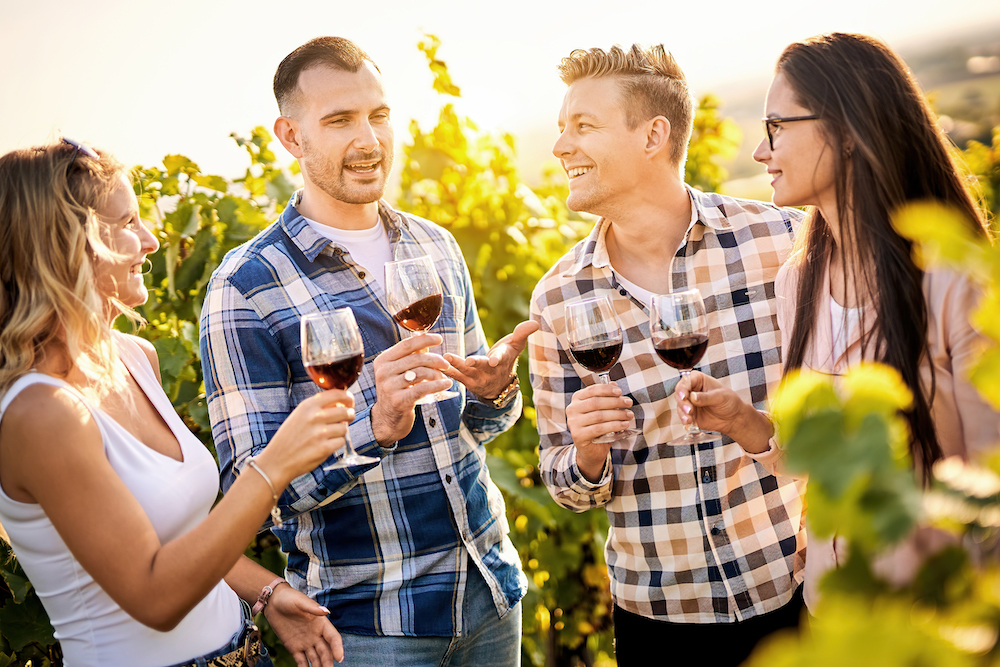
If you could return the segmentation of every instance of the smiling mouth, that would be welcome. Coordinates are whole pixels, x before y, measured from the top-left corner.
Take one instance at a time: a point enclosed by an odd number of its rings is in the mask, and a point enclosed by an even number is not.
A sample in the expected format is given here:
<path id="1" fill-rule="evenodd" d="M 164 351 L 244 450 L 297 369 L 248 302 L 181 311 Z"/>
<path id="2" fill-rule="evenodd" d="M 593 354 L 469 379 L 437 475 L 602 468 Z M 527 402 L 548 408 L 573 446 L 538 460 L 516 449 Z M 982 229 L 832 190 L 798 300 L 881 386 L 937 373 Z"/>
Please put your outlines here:
<path id="1" fill-rule="evenodd" d="M 570 180 L 587 173 L 593 168 L 591 167 L 577 167 L 577 168 L 568 169 L 567 173 Z"/>
<path id="2" fill-rule="evenodd" d="M 376 161 L 364 162 L 358 162 L 345 164 L 345 169 L 361 174 L 369 174 L 378 170 L 381 160 L 374 160 Z"/>

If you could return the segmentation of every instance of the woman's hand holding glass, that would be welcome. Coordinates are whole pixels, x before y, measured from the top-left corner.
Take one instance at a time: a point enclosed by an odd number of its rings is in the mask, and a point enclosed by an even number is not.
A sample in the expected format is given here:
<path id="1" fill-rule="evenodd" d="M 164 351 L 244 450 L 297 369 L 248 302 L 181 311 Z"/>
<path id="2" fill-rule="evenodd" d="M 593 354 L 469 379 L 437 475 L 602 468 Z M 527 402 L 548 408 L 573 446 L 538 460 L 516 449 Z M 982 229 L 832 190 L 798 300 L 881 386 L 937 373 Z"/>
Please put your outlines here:
<path id="1" fill-rule="evenodd" d="M 307 372 L 313 380 L 331 399 L 340 397 L 330 396 L 329 391 L 339 391 L 350 396 L 346 391 L 359 377 L 364 365 L 364 349 L 357 323 L 349 307 L 308 314 L 301 320 L 301 340 L 302 360 Z M 359 455 L 355 452 L 345 428 L 344 436 L 344 455 L 334 464 L 325 468 L 326 470 L 377 463 L 379 458 Z M 349 402 L 353 408 L 353 395 Z"/>
<path id="2" fill-rule="evenodd" d="M 691 426 L 696 421 L 702 428 L 722 433 L 734 439 L 745 450 L 751 453 L 761 453 L 768 449 L 773 430 L 770 420 L 745 401 L 734 391 L 715 378 L 693 370 L 676 384 L 677 410 L 681 423 Z"/>
<path id="3" fill-rule="evenodd" d="M 650 333 L 656 354 L 670 366 L 680 371 L 682 380 L 688 377 L 692 370 L 701 360 L 707 350 L 709 338 L 709 326 L 705 306 L 699 291 L 695 288 L 666 294 L 653 295 L 650 308 Z M 715 435 L 702 430 L 689 418 L 685 434 L 672 440 L 667 444 L 674 445 L 705 443 L 718 439 Z"/>

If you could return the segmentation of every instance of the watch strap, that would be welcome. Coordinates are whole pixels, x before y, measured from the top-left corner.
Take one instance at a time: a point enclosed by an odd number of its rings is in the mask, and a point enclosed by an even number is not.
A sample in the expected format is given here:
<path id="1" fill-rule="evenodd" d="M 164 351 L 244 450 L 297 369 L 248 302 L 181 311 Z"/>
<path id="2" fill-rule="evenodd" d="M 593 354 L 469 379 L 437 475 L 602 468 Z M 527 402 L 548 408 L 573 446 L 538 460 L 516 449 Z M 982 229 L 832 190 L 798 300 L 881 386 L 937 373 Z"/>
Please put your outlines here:
<path id="1" fill-rule="evenodd" d="M 516 396 L 520 387 L 518 374 L 514 373 L 509 383 L 500 393 L 496 398 L 492 399 L 491 403 L 495 408 L 500 409 L 506 407 Z"/>

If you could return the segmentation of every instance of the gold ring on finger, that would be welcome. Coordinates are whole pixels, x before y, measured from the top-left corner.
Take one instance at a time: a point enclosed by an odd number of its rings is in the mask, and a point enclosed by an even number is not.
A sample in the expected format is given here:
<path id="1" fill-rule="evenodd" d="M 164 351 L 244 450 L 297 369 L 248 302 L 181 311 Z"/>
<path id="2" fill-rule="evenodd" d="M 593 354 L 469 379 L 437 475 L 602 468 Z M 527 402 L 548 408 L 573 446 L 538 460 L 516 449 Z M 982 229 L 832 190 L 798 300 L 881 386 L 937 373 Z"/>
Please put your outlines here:
<path id="1" fill-rule="evenodd" d="M 407 370 L 403 376 L 404 380 L 408 383 L 413 383 L 416 378 L 416 373 L 412 370 Z"/>

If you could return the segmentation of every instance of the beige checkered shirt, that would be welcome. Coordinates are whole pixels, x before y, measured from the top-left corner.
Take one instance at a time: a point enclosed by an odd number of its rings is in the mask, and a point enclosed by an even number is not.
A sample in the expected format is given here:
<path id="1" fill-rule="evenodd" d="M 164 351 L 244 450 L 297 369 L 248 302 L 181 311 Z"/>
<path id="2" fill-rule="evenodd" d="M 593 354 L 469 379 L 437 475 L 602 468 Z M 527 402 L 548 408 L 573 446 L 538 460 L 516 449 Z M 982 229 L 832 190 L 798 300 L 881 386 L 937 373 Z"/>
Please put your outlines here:
<path id="1" fill-rule="evenodd" d="M 648 309 L 618 283 L 608 258 L 605 237 L 609 222 L 600 219 L 591 234 L 558 262 L 535 287 L 530 314 L 542 327 L 530 340 L 530 370 L 540 438 L 540 469 L 547 488 L 558 503 L 577 512 L 604 505 L 612 525 L 605 550 L 614 601 L 623 609 L 650 618 L 681 623 L 723 623 L 739 621 L 777 609 L 789 601 L 802 574 L 805 552 L 803 502 L 804 483 L 771 475 L 727 436 L 703 445 L 675 447 L 663 444 L 682 434 L 673 393 L 680 374 L 657 357 L 649 335 Z M 725 382 L 760 410 L 781 378 L 780 335 L 777 326 L 774 278 L 790 249 L 799 213 L 758 202 L 689 190 L 692 201 L 692 219 L 684 241 L 672 261 L 673 289 L 700 288 L 711 324 L 709 348 L 698 369 Z M 610 376 L 633 401 L 639 437 L 613 444 L 603 478 L 595 484 L 585 479 L 575 463 L 576 451 L 566 424 L 565 410 L 575 392 L 598 381 L 597 376 L 574 362 L 568 349 L 563 312 L 567 300 L 600 295 L 610 297 L 625 335 L 624 349 Z"/>

